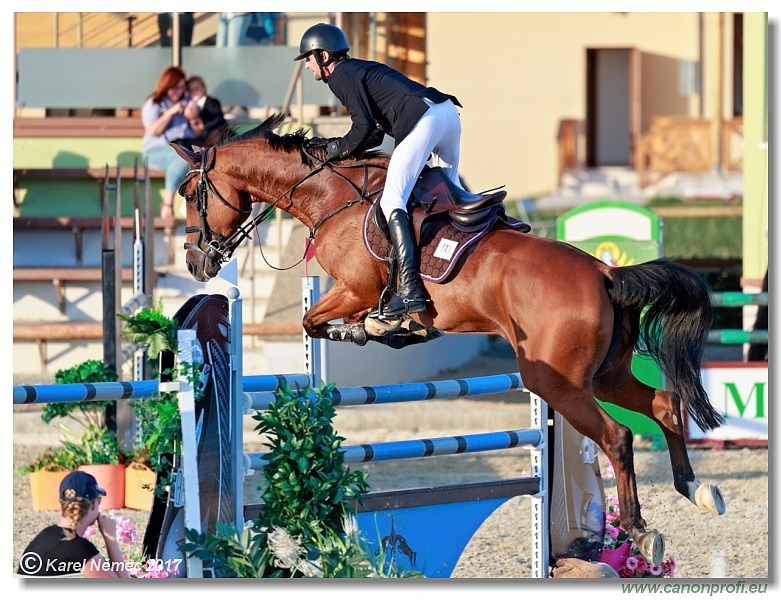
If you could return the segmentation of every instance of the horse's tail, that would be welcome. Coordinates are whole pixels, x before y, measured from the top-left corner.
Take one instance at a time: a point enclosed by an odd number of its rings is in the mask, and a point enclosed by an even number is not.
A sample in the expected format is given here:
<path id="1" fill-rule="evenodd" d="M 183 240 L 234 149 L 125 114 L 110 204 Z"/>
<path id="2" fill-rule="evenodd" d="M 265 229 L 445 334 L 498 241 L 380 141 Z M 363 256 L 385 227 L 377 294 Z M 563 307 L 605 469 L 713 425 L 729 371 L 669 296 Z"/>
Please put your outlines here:
<path id="1" fill-rule="evenodd" d="M 701 382 L 700 369 L 708 333 L 713 321 L 713 309 L 707 284 L 695 271 L 666 259 L 659 259 L 648 263 L 616 268 L 611 271 L 613 287 L 608 291 L 615 307 L 631 311 L 638 315 L 646 307 L 646 311 L 634 328 L 640 332 L 635 349 L 640 353 L 648 355 L 656 361 L 695 423 L 705 432 L 724 424 L 724 418 L 711 404 Z"/>

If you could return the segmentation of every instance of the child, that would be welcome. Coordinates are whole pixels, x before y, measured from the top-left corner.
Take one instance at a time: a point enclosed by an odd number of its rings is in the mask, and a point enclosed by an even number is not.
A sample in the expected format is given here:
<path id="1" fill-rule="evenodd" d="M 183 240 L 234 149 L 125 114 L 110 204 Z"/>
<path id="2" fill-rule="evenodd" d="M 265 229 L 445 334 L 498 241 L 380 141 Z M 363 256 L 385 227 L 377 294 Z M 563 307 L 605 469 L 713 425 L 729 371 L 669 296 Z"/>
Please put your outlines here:
<path id="1" fill-rule="evenodd" d="M 205 129 L 202 135 L 199 139 L 201 146 L 211 146 L 217 138 L 223 128 L 227 126 L 220 101 L 213 97 L 208 95 L 204 80 L 199 76 L 191 76 L 187 81 L 188 92 L 190 97 L 198 106 L 200 110 L 200 116 Z"/>
<path id="2" fill-rule="evenodd" d="M 43 529 L 28 545 L 19 561 L 18 574 L 32 576 L 60 576 L 81 574 L 89 578 L 128 578 L 129 574 L 117 540 L 116 523 L 112 518 L 100 513 L 101 498 L 106 495 L 106 491 L 98 485 L 93 475 L 81 471 L 73 471 L 64 477 L 60 485 L 61 517 L 58 522 Z M 83 537 L 87 528 L 96 523 L 103 538 L 110 561 L 103 558 L 94 544 Z"/>

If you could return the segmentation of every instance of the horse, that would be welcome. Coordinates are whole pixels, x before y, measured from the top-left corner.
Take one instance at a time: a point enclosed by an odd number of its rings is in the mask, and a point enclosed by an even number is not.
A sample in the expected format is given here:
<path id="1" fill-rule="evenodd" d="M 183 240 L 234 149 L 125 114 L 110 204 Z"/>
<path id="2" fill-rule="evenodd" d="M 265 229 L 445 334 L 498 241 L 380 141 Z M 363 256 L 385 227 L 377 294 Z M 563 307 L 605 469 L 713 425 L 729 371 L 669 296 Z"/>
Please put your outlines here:
<path id="1" fill-rule="evenodd" d="M 643 520 L 637 492 L 631 430 L 613 419 L 594 398 L 646 415 L 660 426 L 667 442 L 675 490 L 705 512 L 720 516 L 727 507 L 719 486 L 700 482 L 693 471 L 686 448 L 682 407 L 703 431 L 723 425 L 723 416 L 712 406 L 700 381 L 700 366 L 713 315 L 708 285 L 695 271 L 666 258 L 629 266 L 611 266 L 568 244 L 508 228 L 494 228 L 462 255 L 452 277 L 440 283 L 423 282 L 430 299 L 426 311 L 407 317 L 411 333 L 375 331 L 370 314 L 389 282 L 388 268 L 368 253 L 362 233 L 368 212 L 382 192 L 389 157 L 377 150 L 329 163 L 308 150 L 305 129 L 282 135 L 273 132 L 283 123 L 284 115 L 273 115 L 250 131 L 225 137 L 209 149 L 172 144 L 191 168 L 178 190 L 186 202 L 185 257 L 189 273 L 200 282 L 214 277 L 241 241 L 249 237 L 260 215 L 250 218 L 255 202 L 284 211 L 306 226 L 319 264 L 333 280 L 332 286 L 303 316 L 302 325 L 308 336 L 364 344 L 369 340 L 399 347 L 449 332 L 497 334 L 513 347 L 524 386 L 600 447 L 614 468 L 621 522 L 647 561 L 659 566 L 664 556 L 664 535 Z M 634 351 L 651 356 L 662 368 L 669 390 L 653 388 L 637 380 L 630 369 Z"/>

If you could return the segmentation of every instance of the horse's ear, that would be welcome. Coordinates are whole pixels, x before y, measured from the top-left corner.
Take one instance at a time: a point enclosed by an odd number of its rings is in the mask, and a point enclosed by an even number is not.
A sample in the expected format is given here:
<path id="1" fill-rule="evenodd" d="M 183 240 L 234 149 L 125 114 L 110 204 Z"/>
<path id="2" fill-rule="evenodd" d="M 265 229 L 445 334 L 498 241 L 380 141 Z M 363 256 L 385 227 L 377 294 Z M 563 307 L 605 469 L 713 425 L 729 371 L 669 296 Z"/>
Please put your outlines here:
<path id="1" fill-rule="evenodd" d="M 197 167 L 201 161 L 201 149 L 199 148 L 197 152 L 191 147 L 187 147 L 177 142 L 173 142 L 169 144 L 179 155 L 193 167 Z"/>

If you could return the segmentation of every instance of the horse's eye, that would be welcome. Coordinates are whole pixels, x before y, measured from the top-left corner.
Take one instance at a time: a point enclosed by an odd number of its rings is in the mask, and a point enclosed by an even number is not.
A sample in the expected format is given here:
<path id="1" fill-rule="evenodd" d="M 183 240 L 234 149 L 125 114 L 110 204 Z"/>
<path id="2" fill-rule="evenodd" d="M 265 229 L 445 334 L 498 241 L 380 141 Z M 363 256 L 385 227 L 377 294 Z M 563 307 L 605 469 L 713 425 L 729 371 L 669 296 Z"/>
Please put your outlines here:
<path id="1" fill-rule="evenodd" d="M 185 198 L 186 203 L 193 203 L 195 200 L 195 194 L 187 194 L 186 193 Z"/>

